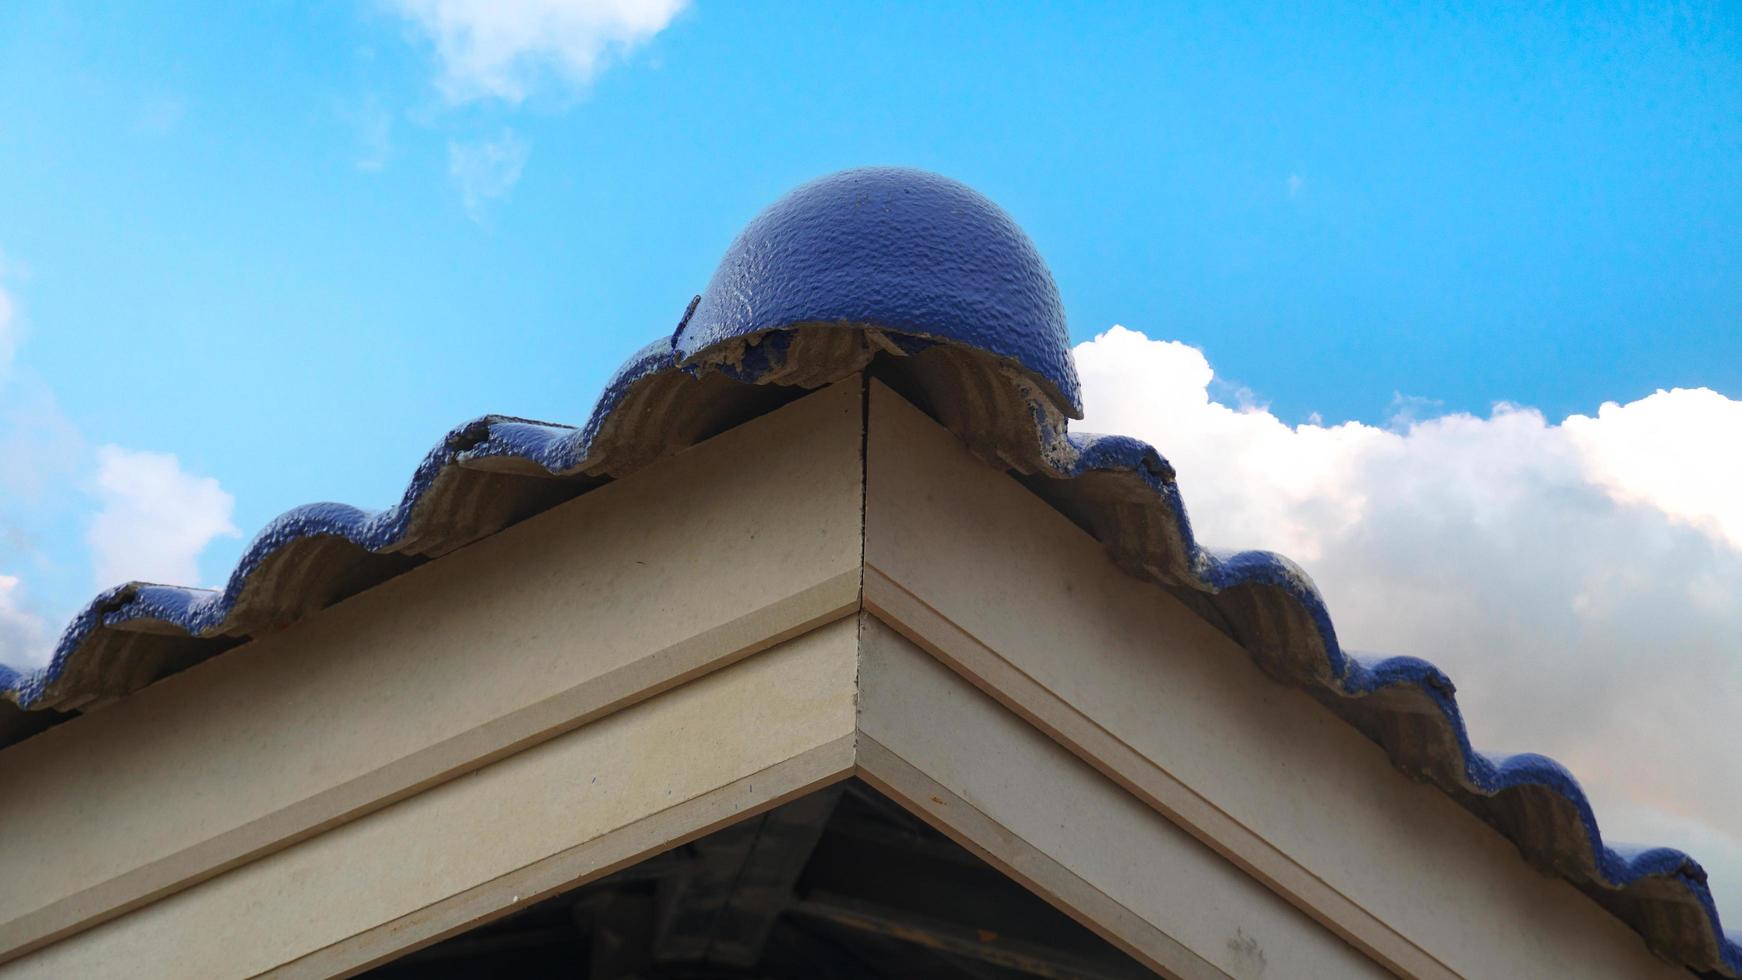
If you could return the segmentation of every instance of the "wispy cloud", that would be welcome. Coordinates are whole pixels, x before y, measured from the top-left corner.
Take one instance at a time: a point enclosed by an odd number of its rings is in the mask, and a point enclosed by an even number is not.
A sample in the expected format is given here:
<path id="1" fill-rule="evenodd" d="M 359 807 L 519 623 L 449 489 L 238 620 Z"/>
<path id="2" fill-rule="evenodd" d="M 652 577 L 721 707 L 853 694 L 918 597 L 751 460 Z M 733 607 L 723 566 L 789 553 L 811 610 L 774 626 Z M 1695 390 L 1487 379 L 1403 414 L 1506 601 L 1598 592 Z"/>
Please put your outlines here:
<path id="1" fill-rule="evenodd" d="M 139 108 L 134 119 L 134 130 L 144 135 L 159 136 L 172 132 L 179 126 L 186 114 L 186 102 L 182 98 L 171 95 L 158 95 L 146 99 Z"/>
<path id="2" fill-rule="evenodd" d="M 5 381 L 17 352 L 18 340 L 18 327 L 16 321 L 16 308 L 10 296 L 4 288 L 0 288 L 0 383 Z"/>
<path id="3" fill-rule="evenodd" d="M 50 619 L 25 577 L 55 562 L 44 551 L 37 532 L 73 501 L 83 499 L 75 490 L 88 460 L 87 450 L 76 426 L 62 413 L 49 390 L 28 376 L 7 381 L 0 376 L 0 471 L 0 663 L 15 667 L 35 667 L 45 663 L 51 651 Z"/>
<path id="4" fill-rule="evenodd" d="M 1357 423 L 1289 425 L 1261 406 L 1230 407 L 1211 400 L 1214 372 L 1201 350 L 1117 327 L 1075 349 L 1088 413 L 1085 430 L 1127 433 L 1153 442 L 1176 467 L 1195 528 L 1211 546 L 1276 549 L 1301 561 L 1324 592 L 1346 646 L 1430 658 L 1454 676 L 1477 742 L 1492 749 L 1542 751 L 1560 758 L 1581 776 L 1612 838 L 1685 845 L 1711 866 L 1722 909 L 1742 915 L 1741 783 L 1728 777 L 1742 749 L 1735 708 L 1742 700 L 1742 476 L 1742 403 L 1708 390 L 1673 390 L 1554 423 L 1533 409 L 1500 404 L 1489 415 L 1424 414 L 1432 405 L 1413 399 L 1390 428 Z"/>
<path id="5" fill-rule="evenodd" d="M 43 618 L 25 605 L 19 576 L 0 574 L 0 663 L 19 668 L 37 667 L 46 664 L 51 653 L 47 625 Z"/>
<path id="6" fill-rule="evenodd" d="M 339 110 L 338 116 L 352 131 L 355 141 L 354 165 L 360 170 L 373 173 L 385 169 L 393 155 L 393 134 L 394 116 L 376 96 L 368 96 Z"/>
<path id="7" fill-rule="evenodd" d="M 450 175 L 461 193 L 463 203 L 469 215 L 476 221 L 482 221 L 488 203 L 506 196 L 520 179 L 530 152 L 529 145 L 506 127 L 496 139 L 470 142 L 451 141 L 448 145 Z"/>
<path id="8" fill-rule="evenodd" d="M 397 0 L 395 6 L 433 45 L 442 66 L 438 84 L 446 98 L 456 103 L 492 98 L 518 104 L 543 80 L 552 79 L 570 88 L 587 85 L 613 57 L 621 57 L 661 32 L 686 4 L 687 0 L 412 0 Z"/>

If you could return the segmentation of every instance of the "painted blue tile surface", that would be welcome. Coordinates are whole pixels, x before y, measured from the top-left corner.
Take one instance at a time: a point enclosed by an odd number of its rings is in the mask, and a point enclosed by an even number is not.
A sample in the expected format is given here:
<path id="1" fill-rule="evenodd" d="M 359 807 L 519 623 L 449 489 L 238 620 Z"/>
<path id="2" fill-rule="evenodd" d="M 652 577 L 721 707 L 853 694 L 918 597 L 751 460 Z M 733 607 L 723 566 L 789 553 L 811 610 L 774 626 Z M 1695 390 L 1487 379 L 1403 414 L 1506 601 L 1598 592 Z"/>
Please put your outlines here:
<path id="1" fill-rule="evenodd" d="M 730 249 L 714 278 L 675 333 L 644 348 L 613 377 L 586 424 L 578 428 L 490 415 L 456 428 L 423 459 L 398 504 L 377 512 L 327 502 L 298 508 L 278 517 L 254 539 L 221 592 L 139 583 L 102 593 L 67 626 L 48 668 L 24 675 L 0 667 L 0 696 L 26 709 L 42 704 L 98 633 L 145 621 L 173 626 L 192 637 L 235 636 L 229 619 L 256 572 L 274 554 L 312 538 L 339 538 L 375 555 L 404 551 L 426 493 L 448 472 L 485 461 L 512 461 L 526 471 L 569 476 L 587 469 L 600 435 L 638 386 L 657 379 L 722 371 L 749 385 L 784 368 L 800 331 L 875 328 L 904 355 L 942 344 L 983 352 L 1011 366 L 1057 413 L 1079 415 L 1079 392 L 1058 295 L 1046 267 L 1021 231 L 993 204 L 958 183 L 914 171 L 871 169 L 838 174 L 801 187 L 752 222 Z M 1677 849 L 1606 844 L 1588 800 L 1571 774 L 1552 759 L 1536 755 L 1489 756 L 1472 747 L 1449 679 L 1431 663 L 1408 657 L 1366 659 L 1344 652 L 1320 595 L 1304 572 L 1282 556 L 1264 552 L 1218 554 L 1196 544 L 1170 465 L 1153 447 L 1128 437 L 1069 434 L 1061 451 L 1042 452 L 1046 477 L 1068 482 L 1087 472 L 1107 473 L 1147 486 L 1177 554 L 1151 555 L 1147 564 L 1184 570 L 1170 585 L 1192 589 L 1216 602 L 1243 593 L 1300 613 L 1301 635 L 1257 635 L 1240 638 L 1257 659 L 1279 662 L 1288 650 L 1308 652 L 1310 668 L 1289 673 L 1333 705 L 1371 705 L 1369 694 L 1407 692 L 1437 713 L 1438 731 L 1407 746 L 1377 735 L 1395 758 L 1423 771 L 1480 814 L 1480 801 L 1516 792 L 1543 812 L 1571 812 L 1580 840 L 1561 839 L 1553 819 L 1513 835 L 1523 851 L 1548 863 L 1550 855 L 1582 854 L 1557 870 L 1598 896 L 1619 889 L 1648 906 L 1670 903 L 1694 916 L 1648 913 L 1631 921 L 1659 951 L 1708 974 L 1742 979 L 1742 939 L 1725 935 L 1699 863 Z M 1015 426 L 1033 445 L 1050 442 L 1045 408 L 1031 404 L 1032 426 Z M 734 343 L 741 347 L 728 364 L 707 356 Z M 1643 882 L 1675 886 L 1647 894 Z M 1017 384 L 1001 373 L 986 383 Z"/>
<path id="2" fill-rule="evenodd" d="M 964 344 L 1015 361 L 1045 383 L 1064 414 L 1081 418 L 1081 400 L 1062 303 L 1046 264 L 1022 230 L 995 204 L 963 185 L 938 175 L 897 168 L 864 168 L 831 175 L 799 187 L 755 218 L 731 245 L 691 315 L 673 340 L 680 359 L 688 359 L 729 339 L 802 323 L 872 324 L 912 336 Z"/>

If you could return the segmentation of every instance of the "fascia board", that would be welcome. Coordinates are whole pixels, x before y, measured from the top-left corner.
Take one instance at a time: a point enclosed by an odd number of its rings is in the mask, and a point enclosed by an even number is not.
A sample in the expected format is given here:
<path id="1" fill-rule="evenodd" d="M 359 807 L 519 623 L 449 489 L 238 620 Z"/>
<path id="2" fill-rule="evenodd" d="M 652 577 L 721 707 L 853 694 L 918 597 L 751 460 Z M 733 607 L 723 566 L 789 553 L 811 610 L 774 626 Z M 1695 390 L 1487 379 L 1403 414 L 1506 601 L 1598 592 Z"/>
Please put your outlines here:
<path id="1" fill-rule="evenodd" d="M 847 615 L 860 605 L 862 387 L 856 380 L 823 390 L 305 619 L 289 629 L 197 666 L 0 752 L 0 821 L 10 844 L 0 855 L 0 960 L 14 957 L 554 737 Z"/>
<path id="2" fill-rule="evenodd" d="M 861 634 L 858 770 L 863 778 L 1164 977 L 1233 978 L 1259 976 L 1267 962 L 1290 977 L 1387 977 L 1388 971 L 1293 907 L 1111 780 L 892 630 L 871 619 Z"/>
<path id="3" fill-rule="evenodd" d="M 1401 974 L 1431 977 L 1497 975 L 1688 976 L 1650 953 L 1636 933 L 1564 882 L 1543 877 L 1519 859 L 1515 846 L 1436 790 L 1397 773 L 1376 745 L 1309 697 L 1264 675 L 1245 652 L 1158 587 L 1117 570 L 1100 544 L 1013 479 L 965 451 L 957 438 L 887 388 L 873 381 L 868 418 L 865 609 L 1350 943 Z"/>
<path id="4" fill-rule="evenodd" d="M 240 867 L 0 967 L 0 977 L 163 976 L 242 977 L 284 969 L 297 976 L 347 973 L 503 914 L 555 891 L 574 886 L 851 773 L 858 631 L 852 619 L 835 622 L 753 657 Z"/>

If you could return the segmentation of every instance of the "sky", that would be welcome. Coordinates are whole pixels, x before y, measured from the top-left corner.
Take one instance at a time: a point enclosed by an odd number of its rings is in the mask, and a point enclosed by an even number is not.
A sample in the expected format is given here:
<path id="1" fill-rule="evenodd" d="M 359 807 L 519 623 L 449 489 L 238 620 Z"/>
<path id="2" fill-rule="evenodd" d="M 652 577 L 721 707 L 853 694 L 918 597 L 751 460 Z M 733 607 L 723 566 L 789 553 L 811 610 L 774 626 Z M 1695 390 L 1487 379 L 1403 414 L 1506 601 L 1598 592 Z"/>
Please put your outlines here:
<path id="1" fill-rule="evenodd" d="M 1582 777 L 1611 836 L 1686 847 L 1710 867 L 1721 907 L 1742 919 L 1742 533 L 1742 11 L 1733 5 L 1306 5 L 729 4 L 706 0 L 334 0 L 318 3 L 86 5 L 25 2 L 0 5 L 0 663 L 41 664 L 63 623 L 99 589 L 131 579 L 218 585 L 252 534 L 283 509 L 315 500 L 392 504 L 421 455 L 452 425 L 487 411 L 580 423 L 613 368 L 646 341 L 668 334 L 738 228 L 792 185 L 850 165 L 914 165 L 961 179 L 1003 205 L 1046 255 L 1066 301 L 1091 429 L 1143 436 L 1170 458 L 1204 541 L 1289 553 L 1323 588 L 1347 646 L 1432 658 L 1455 677 L 1480 746 L 1551 753 Z"/>

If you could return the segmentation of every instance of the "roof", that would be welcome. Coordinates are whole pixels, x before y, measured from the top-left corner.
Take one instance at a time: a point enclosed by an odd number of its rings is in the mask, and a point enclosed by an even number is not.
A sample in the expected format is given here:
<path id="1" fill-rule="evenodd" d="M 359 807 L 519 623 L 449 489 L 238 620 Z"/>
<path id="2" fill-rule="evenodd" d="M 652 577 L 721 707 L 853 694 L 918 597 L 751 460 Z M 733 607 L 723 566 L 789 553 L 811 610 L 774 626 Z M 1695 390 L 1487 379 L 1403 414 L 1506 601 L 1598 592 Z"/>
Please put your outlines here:
<path id="1" fill-rule="evenodd" d="M 978 454 L 1004 467 L 1102 541 L 1120 566 L 1158 583 L 1245 648 L 1270 675 L 1303 689 L 1382 746 L 1399 769 L 1433 783 L 1514 842 L 1529 862 L 1565 878 L 1633 927 L 1662 956 L 1709 975 L 1742 979 L 1742 936 L 1725 936 L 1701 865 L 1680 850 L 1607 844 L 1585 794 L 1565 767 L 1541 755 L 1490 756 L 1471 745 L 1450 678 L 1430 663 L 1411 657 L 1363 658 L 1344 651 L 1319 591 L 1298 565 L 1270 552 L 1219 553 L 1197 544 L 1171 466 L 1155 449 L 1135 439 L 1070 432 L 1068 419 L 1082 414 L 1061 301 L 1046 266 L 1022 231 L 994 204 L 958 183 L 915 171 L 881 168 L 842 172 L 800 187 L 749 224 L 671 334 L 637 352 L 610 380 L 586 424 L 576 427 L 489 415 L 453 429 L 424 457 L 397 505 L 377 512 L 327 502 L 296 508 L 273 520 L 249 545 L 222 592 L 134 582 L 99 594 L 67 627 L 47 668 L 25 675 L 0 666 L 0 743 L 15 741 L 97 701 L 118 697 L 482 537 L 822 385 L 869 368 L 935 416 Z"/>

